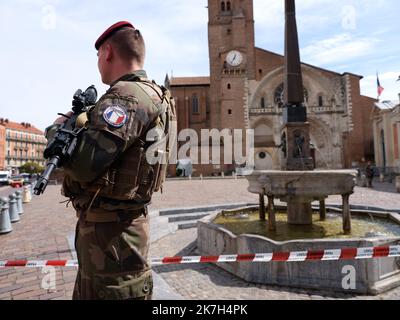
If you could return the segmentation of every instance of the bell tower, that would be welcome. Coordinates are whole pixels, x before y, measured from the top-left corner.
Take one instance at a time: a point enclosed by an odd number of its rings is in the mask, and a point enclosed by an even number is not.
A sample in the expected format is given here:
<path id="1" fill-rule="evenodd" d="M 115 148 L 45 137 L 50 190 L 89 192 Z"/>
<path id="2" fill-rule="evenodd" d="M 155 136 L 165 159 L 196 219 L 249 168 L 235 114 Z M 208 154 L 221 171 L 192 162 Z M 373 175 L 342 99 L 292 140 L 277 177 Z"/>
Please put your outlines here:
<path id="1" fill-rule="evenodd" d="M 246 82 L 256 78 L 255 63 L 255 40 L 254 31 L 253 0 L 208 0 L 209 21 L 208 28 L 209 51 L 210 67 L 210 83 L 211 112 L 210 119 L 212 128 L 223 129 L 244 129 L 245 125 L 244 113 L 246 89 Z"/>

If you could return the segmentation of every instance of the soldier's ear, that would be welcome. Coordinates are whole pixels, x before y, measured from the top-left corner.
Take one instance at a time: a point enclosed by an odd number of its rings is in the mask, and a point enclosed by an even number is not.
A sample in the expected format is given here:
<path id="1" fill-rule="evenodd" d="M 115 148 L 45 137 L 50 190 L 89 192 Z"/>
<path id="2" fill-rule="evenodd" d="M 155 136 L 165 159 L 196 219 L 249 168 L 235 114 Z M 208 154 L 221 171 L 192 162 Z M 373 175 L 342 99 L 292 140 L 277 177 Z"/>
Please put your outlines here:
<path id="1" fill-rule="evenodd" d="M 114 51 L 112 47 L 109 43 L 106 43 L 104 48 L 105 52 L 105 60 L 108 62 L 110 62 L 112 59 L 114 55 Z"/>

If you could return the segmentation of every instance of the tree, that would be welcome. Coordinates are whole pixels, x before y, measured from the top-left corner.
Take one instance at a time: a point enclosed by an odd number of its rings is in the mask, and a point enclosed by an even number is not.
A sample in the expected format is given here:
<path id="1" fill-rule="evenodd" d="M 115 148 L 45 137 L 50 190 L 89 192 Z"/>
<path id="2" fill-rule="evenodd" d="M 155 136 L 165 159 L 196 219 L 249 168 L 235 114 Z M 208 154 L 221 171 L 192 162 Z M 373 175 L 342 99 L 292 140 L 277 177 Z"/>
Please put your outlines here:
<path id="1" fill-rule="evenodd" d="M 19 170 L 21 173 L 25 173 L 34 174 L 40 173 L 44 171 L 44 168 L 38 164 L 33 162 L 27 162 L 19 168 Z"/>

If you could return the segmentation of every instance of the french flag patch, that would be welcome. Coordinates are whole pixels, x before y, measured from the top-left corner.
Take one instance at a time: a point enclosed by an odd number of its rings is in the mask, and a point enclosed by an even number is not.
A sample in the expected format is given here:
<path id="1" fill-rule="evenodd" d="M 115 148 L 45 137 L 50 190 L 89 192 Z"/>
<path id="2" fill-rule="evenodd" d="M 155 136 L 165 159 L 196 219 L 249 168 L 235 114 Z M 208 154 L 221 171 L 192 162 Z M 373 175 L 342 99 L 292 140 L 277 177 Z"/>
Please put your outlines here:
<path id="1" fill-rule="evenodd" d="M 119 128 L 123 127 L 126 123 L 128 118 L 125 109 L 117 105 L 112 105 L 105 110 L 103 114 L 103 117 L 106 122 L 113 127 L 118 128 Z"/>

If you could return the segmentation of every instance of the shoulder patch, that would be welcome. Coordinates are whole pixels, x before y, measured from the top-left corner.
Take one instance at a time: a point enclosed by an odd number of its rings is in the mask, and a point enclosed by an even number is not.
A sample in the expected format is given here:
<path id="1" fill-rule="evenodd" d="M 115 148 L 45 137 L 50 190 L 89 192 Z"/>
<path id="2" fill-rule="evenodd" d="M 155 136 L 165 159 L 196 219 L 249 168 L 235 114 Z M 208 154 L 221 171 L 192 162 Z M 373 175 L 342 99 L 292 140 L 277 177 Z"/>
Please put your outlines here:
<path id="1" fill-rule="evenodd" d="M 104 111 L 103 116 L 104 120 L 111 126 L 116 128 L 120 128 L 124 126 L 126 123 L 128 119 L 127 113 L 124 108 L 118 105 L 113 105 L 109 107 Z"/>

